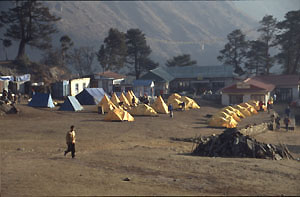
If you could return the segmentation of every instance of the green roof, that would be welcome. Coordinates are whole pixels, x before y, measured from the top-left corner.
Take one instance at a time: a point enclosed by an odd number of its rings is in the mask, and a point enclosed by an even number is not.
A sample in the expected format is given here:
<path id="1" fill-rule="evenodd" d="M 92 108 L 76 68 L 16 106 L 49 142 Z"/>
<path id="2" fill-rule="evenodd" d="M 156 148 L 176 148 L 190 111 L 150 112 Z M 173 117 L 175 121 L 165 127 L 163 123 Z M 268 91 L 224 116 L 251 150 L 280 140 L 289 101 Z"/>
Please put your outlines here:
<path id="1" fill-rule="evenodd" d="M 231 66 L 225 65 L 219 65 L 215 66 L 197 66 L 175 67 L 159 67 L 149 71 L 149 73 L 148 73 L 141 78 L 145 79 L 151 79 L 159 81 L 171 81 L 177 78 L 226 78 L 235 77 L 234 70 L 235 69 Z M 163 80 L 159 80 L 159 78 L 161 79 Z"/>

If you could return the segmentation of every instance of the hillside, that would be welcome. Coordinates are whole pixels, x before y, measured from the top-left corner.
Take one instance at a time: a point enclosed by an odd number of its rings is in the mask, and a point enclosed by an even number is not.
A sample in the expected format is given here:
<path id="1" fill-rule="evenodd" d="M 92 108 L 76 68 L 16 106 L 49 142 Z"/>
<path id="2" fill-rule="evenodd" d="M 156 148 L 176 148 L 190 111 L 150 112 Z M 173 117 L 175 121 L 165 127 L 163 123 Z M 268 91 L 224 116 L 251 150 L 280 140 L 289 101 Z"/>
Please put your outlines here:
<path id="1" fill-rule="evenodd" d="M 71 76 L 70 71 L 64 68 L 56 67 L 58 66 L 51 67 L 45 66 L 45 65 L 33 62 L 28 62 L 24 64 L 24 62 L 10 61 L 0 61 L 0 76 L 2 75 L 6 76 L 7 75 L 14 75 L 12 76 L 27 74 L 31 74 L 31 81 L 34 82 L 44 82 L 46 86 L 47 85 L 51 84 L 50 83 L 64 79 L 69 79 Z"/>
<path id="2" fill-rule="evenodd" d="M 63 19 L 56 24 L 60 33 L 53 36 L 53 42 L 57 44 L 61 35 L 67 34 L 73 39 L 76 46 L 91 45 L 98 50 L 103 40 L 107 35 L 109 28 L 116 28 L 124 32 L 131 28 L 139 28 L 145 33 L 147 40 L 153 51 L 152 57 L 162 65 L 170 58 L 176 55 L 184 53 L 191 54 L 192 58 L 197 60 L 199 65 L 208 65 L 219 64 L 216 58 L 220 49 L 223 47 L 226 40 L 226 35 L 236 28 L 240 28 L 246 30 L 251 30 L 257 25 L 255 21 L 246 16 L 236 8 L 232 2 L 224 1 L 190 1 L 186 2 L 174 1 L 134 1 L 130 2 L 124 1 L 65 1 L 48 1 L 43 3 L 50 8 L 50 12 Z M 39 52 L 32 50 L 27 46 L 30 58 L 37 60 Z M 9 57 L 14 58 L 16 53 L 16 47 L 10 49 Z M 8 3 L 1 2 L 1 10 L 8 8 Z"/>
<path id="3" fill-rule="evenodd" d="M 75 41 L 79 45 L 93 45 L 97 50 L 102 42 L 107 35 L 108 30 L 112 27 L 124 32 L 131 28 L 139 28 L 146 34 L 147 40 L 153 51 L 153 58 L 161 63 L 165 63 L 166 59 L 181 53 L 187 53 L 191 54 L 192 58 L 197 59 L 199 65 L 216 64 L 216 56 L 223 45 L 227 34 L 236 28 L 251 29 L 255 26 L 255 22 L 245 16 L 241 13 L 229 2 L 184 2 L 170 1 L 152 2 L 148 1 L 144 2 L 140 1 L 130 2 L 118 1 L 89 2 L 69 1 L 67 2 L 46 2 L 52 13 L 63 18 L 58 24 L 59 31 L 69 34 Z"/>

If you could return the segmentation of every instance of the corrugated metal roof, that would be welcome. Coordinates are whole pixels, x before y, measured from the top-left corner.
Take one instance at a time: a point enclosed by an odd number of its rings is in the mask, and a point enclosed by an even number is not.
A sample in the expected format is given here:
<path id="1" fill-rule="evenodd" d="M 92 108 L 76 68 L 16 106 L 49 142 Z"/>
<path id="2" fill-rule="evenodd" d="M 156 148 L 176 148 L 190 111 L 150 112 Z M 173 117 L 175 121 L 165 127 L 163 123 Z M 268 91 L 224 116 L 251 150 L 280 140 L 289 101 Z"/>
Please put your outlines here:
<path id="1" fill-rule="evenodd" d="M 226 66 L 220 65 L 218 66 L 197 66 L 177 67 L 173 67 L 169 70 L 172 75 L 176 78 L 199 78 L 197 77 L 206 78 L 227 77 L 234 77 L 234 70 L 232 66 Z"/>
<path id="2" fill-rule="evenodd" d="M 288 86 L 294 86 L 300 84 L 300 76 L 298 75 L 270 75 L 266 76 L 257 76 L 253 77 L 253 79 L 261 81 L 267 83 L 273 84 L 277 86 L 283 85 Z"/>
<path id="3" fill-rule="evenodd" d="M 171 72 L 167 72 L 170 70 L 166 70 L 166 69 L 162 67 L 157 67 L 159 68 L 156 68 L 150 71 L 151 72 L 157 75 L 166 81 L 168 81 L 168 82 L 173 80 L 174 78 L 174 76 L 169 73 Z"/>
<path id="4" fill-rule="evenodd" d="M 157 75 L 162 78 L 166 81 L 171 81 L 176 78 L 214 78 L 229 77 L 233 77 L 237 76 L 234 73 L 234 69 L 232 66 L 224 65 L 220 65 L 216 66 L 196 66 L 176 67 L 170 67 L 166 68 L 164 67 L 159 67 L 150 71 L 151 72 Z"/>
<path id="5" fill-rule="evenodd" d="M 133 82 L 133 86 L 146 86 L 151 87 L 153 85 L 153 81 L 151 80 L 134 80 Z"/>

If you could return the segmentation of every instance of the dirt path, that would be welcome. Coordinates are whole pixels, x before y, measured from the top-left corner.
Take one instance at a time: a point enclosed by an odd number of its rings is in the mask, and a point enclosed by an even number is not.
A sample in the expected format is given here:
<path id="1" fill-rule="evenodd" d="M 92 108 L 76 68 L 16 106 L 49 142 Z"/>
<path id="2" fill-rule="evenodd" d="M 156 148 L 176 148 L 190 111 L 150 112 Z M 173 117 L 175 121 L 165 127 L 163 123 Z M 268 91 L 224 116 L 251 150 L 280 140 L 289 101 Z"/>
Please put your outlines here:
<path id="1" fill-rule="evenodd" d="M 161 115 L 157 117 L 135 117 L 136 122 L 105 122 L 102 115 L 96 114 L 96 106 L 85 106 L 85 111 L 76 113 L 68 112 L 60 112 L 55 109 L 34 109 L 21 104 L 21 114 L 0 117 L 1 177 L 1 196 L 7 196 L 32 195 L 36 196 L 97 195 L 219 195 L 300 195 L 299 185 L 300 181 L 300 166 L 298 161 L 285 160 L 279 161 L 256 159 L 193 157 L 189 155 L 193 147 L 192 143 L 169 140 L 173 137 L 181 138 L 222 133 L 223 129 L 207 128 L 205 115 L 217 112 L 219 108 L 201 104 L 201 109 L 182 112 L 175 112 L 173 120 L 167 115 Z M 273 132 L 269 131 L 256 136 L 257 140 L 277 144 L 279 139 L 284 143 L 294 148 L 292 153 L 296 157 L 300 157 L 299 147 L 300 143 L 300 129 L 288 133 L 281 131 Z M 71 124 L 75 125 L 77 137 L 76 151 L 76 159 L 70 159 L 71 155 L 63 156 L 65 148 L 65 134 Z M 269 117 L 263 113 L 255 117 L 255 121 L 260 121 Z M 131 181 L 122 181 L 128 177 Z"/>

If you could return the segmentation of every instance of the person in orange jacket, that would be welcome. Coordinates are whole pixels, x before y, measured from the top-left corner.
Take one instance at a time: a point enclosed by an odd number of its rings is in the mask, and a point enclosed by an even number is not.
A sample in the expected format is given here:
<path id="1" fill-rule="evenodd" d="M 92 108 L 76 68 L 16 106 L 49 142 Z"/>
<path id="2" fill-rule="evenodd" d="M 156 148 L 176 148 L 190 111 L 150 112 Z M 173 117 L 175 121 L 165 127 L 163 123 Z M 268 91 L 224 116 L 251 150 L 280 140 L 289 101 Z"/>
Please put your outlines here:
<path id="1" fill-rule="evenodd" d="M 67 147 L 68 145 L 66 152 L 65 150 L 64 155 L 65 157 L 67 153 L 70 152 L 72 153 L 72 158 L 76 157 L 75 156 L 75 142 L 76 140 L 75 135 L 74 126 L 72 125 L 66 135 L 66 141 Z"/>

